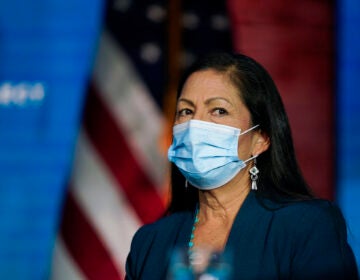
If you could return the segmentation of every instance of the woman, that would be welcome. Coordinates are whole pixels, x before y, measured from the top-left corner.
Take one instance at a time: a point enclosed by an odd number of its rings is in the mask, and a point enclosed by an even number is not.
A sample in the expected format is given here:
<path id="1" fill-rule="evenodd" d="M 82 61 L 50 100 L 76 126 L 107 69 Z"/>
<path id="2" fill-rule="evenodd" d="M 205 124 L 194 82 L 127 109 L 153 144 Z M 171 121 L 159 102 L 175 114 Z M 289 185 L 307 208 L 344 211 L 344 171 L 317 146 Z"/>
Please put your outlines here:
<path id="1" fill-rule="evenodd" d="M 279 93 L 271 78 L 264 68 L 251 58 L 240 54 L 217 53 L 207 56 L 192 67 L 180 85 L 173 135 L 173 142 L 168 152 L 169 160 L 176 165 L 172 173 L 172 199 L 166 216 L 153 224 L 142 227 L 134 236 L 126 267 L 126 279 L 189 279 L 198 273 L 210 273 L 209 269 L 219 256 L 223 257 L 222 262 L 218 262 L 212 279 L 357 279 L 357 270 L 354 256 L 347 242 L 346 226 L 339 210 L 330 202 L 314 198 L 300 172 L 295 156 L 289 124 Z M 201 255 L 202 251 L 211 252 L 205 257 Z M 214 260 L 203 261 L 210 255 Z"/>

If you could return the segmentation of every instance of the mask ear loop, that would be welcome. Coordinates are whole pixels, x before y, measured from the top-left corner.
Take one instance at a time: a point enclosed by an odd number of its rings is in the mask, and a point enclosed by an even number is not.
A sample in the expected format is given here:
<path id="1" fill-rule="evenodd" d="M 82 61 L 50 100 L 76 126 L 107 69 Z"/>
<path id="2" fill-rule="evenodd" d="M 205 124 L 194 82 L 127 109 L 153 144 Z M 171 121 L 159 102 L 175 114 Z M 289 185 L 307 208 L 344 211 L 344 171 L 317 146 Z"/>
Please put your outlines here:
<path id="1" fill-rule="evenodd" d="M 257 125 L 256 125 L 240 133 L 239 136 L 244 134 L 260 126 L 259 124 Z"/>

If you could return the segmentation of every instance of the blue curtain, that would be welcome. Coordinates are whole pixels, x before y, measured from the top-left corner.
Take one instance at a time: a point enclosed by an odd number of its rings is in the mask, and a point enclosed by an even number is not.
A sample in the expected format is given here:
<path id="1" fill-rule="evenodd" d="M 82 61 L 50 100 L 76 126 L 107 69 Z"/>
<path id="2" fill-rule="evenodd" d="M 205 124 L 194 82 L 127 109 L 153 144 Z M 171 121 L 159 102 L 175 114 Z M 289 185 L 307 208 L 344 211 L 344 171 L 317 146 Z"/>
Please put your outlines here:
<path id="1" fill-rule="evenodd" d="M 355 252 L 359 266 L 360 261 L 360 156 L 360 88 L 359 84 L 360 76 L 360 1 L 356 0 L 342 0 L 337 3 L 337 52 L 337 110 L 336 114 L 337 122 L 337 131 L 335 131 L 338 144 L 337 155 L 337 197 L 348 224 L 349 234 L 349 240 Z"/>
<path id="2" fill-rule="evenodd" d="M 29 0 L 0 1 L 0 279 L 46 279 L 49 274 L 52 251 L 57 230 L 62 201 L 70 172 L 72 156 L 80 121 L 81 111 L 101 26 L 103 10 L 103 1 L 99 0 L 82 1 L 78 0 Z"/>

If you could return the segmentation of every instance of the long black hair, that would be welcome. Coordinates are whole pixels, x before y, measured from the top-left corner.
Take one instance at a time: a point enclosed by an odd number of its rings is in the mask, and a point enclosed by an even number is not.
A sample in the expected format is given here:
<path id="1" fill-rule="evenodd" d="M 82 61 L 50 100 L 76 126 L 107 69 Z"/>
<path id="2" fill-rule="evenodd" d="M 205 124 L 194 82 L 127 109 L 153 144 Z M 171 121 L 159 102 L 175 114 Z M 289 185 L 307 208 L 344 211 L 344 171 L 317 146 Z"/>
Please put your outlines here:
<path id="1" fill-rule="evenodd" d="M 194 72 L 206 70 L 212 70 L 225 75 L 238 90 L 240 97 L 250 112 L 252 124 L 259 124 L 259 129 L 270 138 L 270 144 L 269 149 L 259 155 L 257 159 L 257 166 L 259 170 L 258 187 L 257 194 L 266 197 L 274 199 L 300 200 L 313 198 L 313 196 L 307 184 L 302 175 L 296 159 L 290 127 L 287 115 L 284 106 L 277 88 L 274 82 L 266 70 L 257 62 L 253 59 L 243 54 L 221 53 L 213 53 L 205 56 L 193 64 L 185 74 L 179 85 L 178 92 L 178 97 L 188 77 Z M 171 171 L 171 201 L 169 205 L 168 212 L 169 213 L 185 210 L 193 210 L 198 201 L 198 190 L 191 186 L 186 188 L 184 178 L 175 165 L 172 164 Z"/>

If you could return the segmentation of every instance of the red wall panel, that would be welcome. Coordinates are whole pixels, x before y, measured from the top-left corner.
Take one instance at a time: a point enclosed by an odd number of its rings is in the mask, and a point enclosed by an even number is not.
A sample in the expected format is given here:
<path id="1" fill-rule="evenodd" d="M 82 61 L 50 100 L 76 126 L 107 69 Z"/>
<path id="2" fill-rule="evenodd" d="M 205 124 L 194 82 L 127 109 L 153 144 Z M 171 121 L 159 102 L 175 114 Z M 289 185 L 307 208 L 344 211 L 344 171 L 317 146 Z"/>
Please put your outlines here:
<path id="1" fill-rule="evenodd" d="M 228 6 L 233 28 L 234 49 L 251 56 L 263 64 L 273 77 L 283 98 L 291 124 L 298 159 L 305 177 L 317 195 L 327 198 L 333 198 L 334 178 L 334 123 L 333 116 L 334 86 L 333 64 L 334 60 L 333 31 L 333 1 L 311 1 L 307 0 L 297 1 L 269 0 L 265 1 L 247 0 L 228 0 Z"/>

